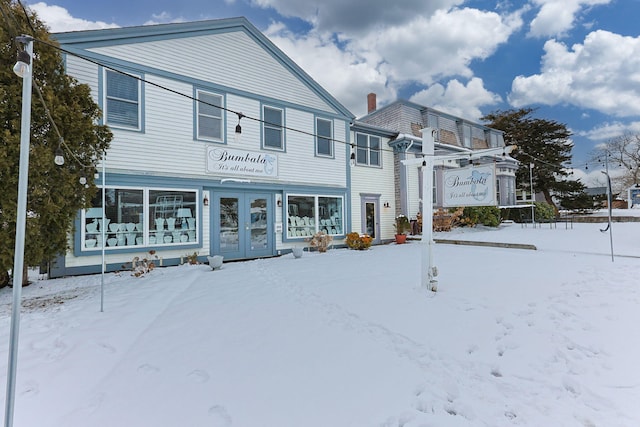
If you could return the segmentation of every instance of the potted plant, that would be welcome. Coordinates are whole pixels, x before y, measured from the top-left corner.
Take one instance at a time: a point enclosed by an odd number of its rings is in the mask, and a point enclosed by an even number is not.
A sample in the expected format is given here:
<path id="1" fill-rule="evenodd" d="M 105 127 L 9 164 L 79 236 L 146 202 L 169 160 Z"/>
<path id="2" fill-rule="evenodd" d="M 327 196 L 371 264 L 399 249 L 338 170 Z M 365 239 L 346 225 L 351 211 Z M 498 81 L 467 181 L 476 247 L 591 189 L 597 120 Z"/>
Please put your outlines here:
<path id="1" fill-rule="evenodd" d="M 411 225 L 409 220 L 406 216 L 402 214 L 395 218 L 394 227 L 396 231 L 395 238 L 397 244 L 405 243 L 406 239 L 406 233 L 411 229 Z"/>

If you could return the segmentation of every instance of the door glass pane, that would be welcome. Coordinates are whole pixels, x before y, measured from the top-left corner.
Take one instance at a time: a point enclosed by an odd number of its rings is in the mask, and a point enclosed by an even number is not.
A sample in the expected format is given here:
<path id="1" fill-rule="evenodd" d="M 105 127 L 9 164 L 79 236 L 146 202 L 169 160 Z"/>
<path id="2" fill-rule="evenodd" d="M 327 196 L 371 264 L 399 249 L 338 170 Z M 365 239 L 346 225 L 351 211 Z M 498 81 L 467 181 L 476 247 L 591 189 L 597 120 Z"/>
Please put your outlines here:
<path id="1" fill-rule="evenodd" d="M 268 237 L 267 232 L 267 200 L 263 198 L 256 199 L 251 199 L 250 209 L 251 215 L 250 223 L 251 237 L 250 235 L 251 243 L 251 250 L 267 249 Z"/>
<path id="2" fill-rule="evenodd" d="M 375 231 L 375 203 L 366 203 L 365 207 L 366 213 L 366 220 L 365 229 L 366 234 L 369 234 L 372 238 L 376 238 Z"/>
<path id="3" fill-rule="evenodd" d="M 238 211 L 238 198 L 220 198 L 220 249 L 222 252 L 239 251 Z"/>

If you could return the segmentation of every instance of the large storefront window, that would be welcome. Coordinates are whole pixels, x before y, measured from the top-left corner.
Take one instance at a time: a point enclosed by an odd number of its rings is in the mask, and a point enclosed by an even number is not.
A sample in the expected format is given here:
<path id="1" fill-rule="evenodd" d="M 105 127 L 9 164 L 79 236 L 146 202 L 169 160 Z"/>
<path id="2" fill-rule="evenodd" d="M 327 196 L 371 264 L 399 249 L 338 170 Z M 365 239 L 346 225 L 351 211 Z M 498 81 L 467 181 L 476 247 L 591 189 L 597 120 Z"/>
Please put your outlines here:
<path id="1" fill-rule="evenodd" d="M 344 234 L 343 225 L 343 197 L 317 196 L 294 195 L 287 195 L 287 238 L 293 238 L 300 237 L 307 238 L 319 231 L 323 231 L 328 234 L 333 235 L 340 235 Z"/>
<path id="2" fill-rule="evenodd" d="M 197 191 L 186 191 L 151 189 L 115 188 L 107 188 L 105 192 L 105 209 L 103 222 L 102 191 L 98 192 L 92 203 L 93 207 L 84 211 L 83 216 L 84 231 L 81 241 L 83 250 L 101 249 L 104 243 L 105 249 L 141 246 L 151 246 L 196 243 L 198 234 L 196 203 Z"/>

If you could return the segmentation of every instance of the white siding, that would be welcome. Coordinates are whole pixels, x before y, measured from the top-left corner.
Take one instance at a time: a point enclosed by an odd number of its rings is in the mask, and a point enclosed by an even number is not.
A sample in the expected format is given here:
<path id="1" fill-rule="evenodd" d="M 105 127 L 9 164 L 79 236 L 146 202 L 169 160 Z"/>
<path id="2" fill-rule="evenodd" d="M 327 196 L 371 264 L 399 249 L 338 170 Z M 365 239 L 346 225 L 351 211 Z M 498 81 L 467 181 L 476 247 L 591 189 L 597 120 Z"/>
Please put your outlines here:
<path id="1" fill-rule="evenodd" d="M 89 85 L 91 89 L 91 94 L 95 103 L 99 103 L 98 96 L 98 79 L 99 77 L 98 66 L 87 61 L 71 55 L 66 55 L 66 70 L 67 74 L 74 77 L 81 83 Z"/>
<path id="2" fill-rule="evenodd" d="M 380 194 L 380 204 L 379 208 L 380 222 L 380 238 L 384 240 L 393 238 L 394 234 L 395 204 L 394 173 L 394 155 L 388 144 L 388 139 L 381 138 L 381 147 L 385 150 L 381 152 L 382 168 L 362 166 L 352 166 L 351 171 L 352 229 L 347 231 L 363 232 L 361 205 L 361 194 Z M 387 201 L 391 207 L 387 208 L 383 206 Z M 351 139 L 355 142 L 355 136 L 353 133 Z"/>
<path id="3" fill-rule="evenodd" d="M 179 38 L 175 39 L 135 43 L 90 49 L 91 51 L 134 63 L 204 81 L 208 81 L 232 88 L 300 105 L 306 105 L 315 109 L 331 112 L 335 111 L 295 75 L 247 34 L 241 30 L 227 33 L 193 37 L 187 40 Z"/>
<path id="4" fill-rule="evenodd" d="M 315 157 L 315 139 L 313 135 L 315 131 L 314 127 L 315 119 L 313 114 L 291 109 L 286 109 L 286 121 L 287 127 L 301 131 L 286 130 L 286 153 L 279 153 L 279 177 L 281 181 L 313 185 L 324 185 L 340 187 L 346 187 L 346 144 L 339 142 L 334 142 L 334 158 Z M 345 122 L 340 120 L 333 120 L 334 138 L 343 142 L 345 138 Z"/>
<path id="5" fill-rule="evenodd" d="M 167 174 L 182 174 L 186 171 L 205 171 L 205 143 L 193 141 L 193 103 L 190 99 L 168 93 L 164 90 L 151 85 L 145 85 L 145 110 L 144 114 L 145 132 L 128 131 L 112 127 L 114 138 L 107 153 L 107 168 L 151 172 L 162 171 Z M 191 93 L 192 86 L 165 79 L 148 78 L 152 81 L 180 92 Z"/>

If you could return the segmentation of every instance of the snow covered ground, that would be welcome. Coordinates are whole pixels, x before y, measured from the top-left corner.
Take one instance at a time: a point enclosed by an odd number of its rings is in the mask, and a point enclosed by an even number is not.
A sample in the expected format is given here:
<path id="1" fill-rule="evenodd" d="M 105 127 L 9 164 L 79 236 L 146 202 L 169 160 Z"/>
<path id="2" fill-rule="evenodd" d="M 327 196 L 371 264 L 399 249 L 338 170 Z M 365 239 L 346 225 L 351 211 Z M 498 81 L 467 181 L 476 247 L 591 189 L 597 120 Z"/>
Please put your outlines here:
<path id="1" fill-rule="evenodd" d="M 640 426 L 640 342 L 637 338 L 640 321 L 640 223 L 613 223 L 614 260 L 610 260 L 610 234 L 598 231 L 604 224 L 574 224 L 573 228 L 524 228 L 516 224 L 495 229 L 465 229 L 436 235 L 441 238 L 536 244 L 538 251 L 436 244 L 435 262 L 440 271 L 438 293 L 420 288 L 421 243 L 385 245 L 362 252 L 336 248 L 325 254 L 308 253 L 296 260 L 291 254 L 277 258 L 225 264 L 216 272 L 205 265 L 160 268 L 138 279 L 125 272 L 105 275 L 104 312 L 100 312 L 100 275 L 37 281 L 23 290 L 14 426 L 62 427 L 165 426 L 315 427 L 538 426 Z M 11 305 L 11 288 L 0 289 L 0 360 L 7 360 Z M 3 401 L 6 367 L 0 373 Z"/>

